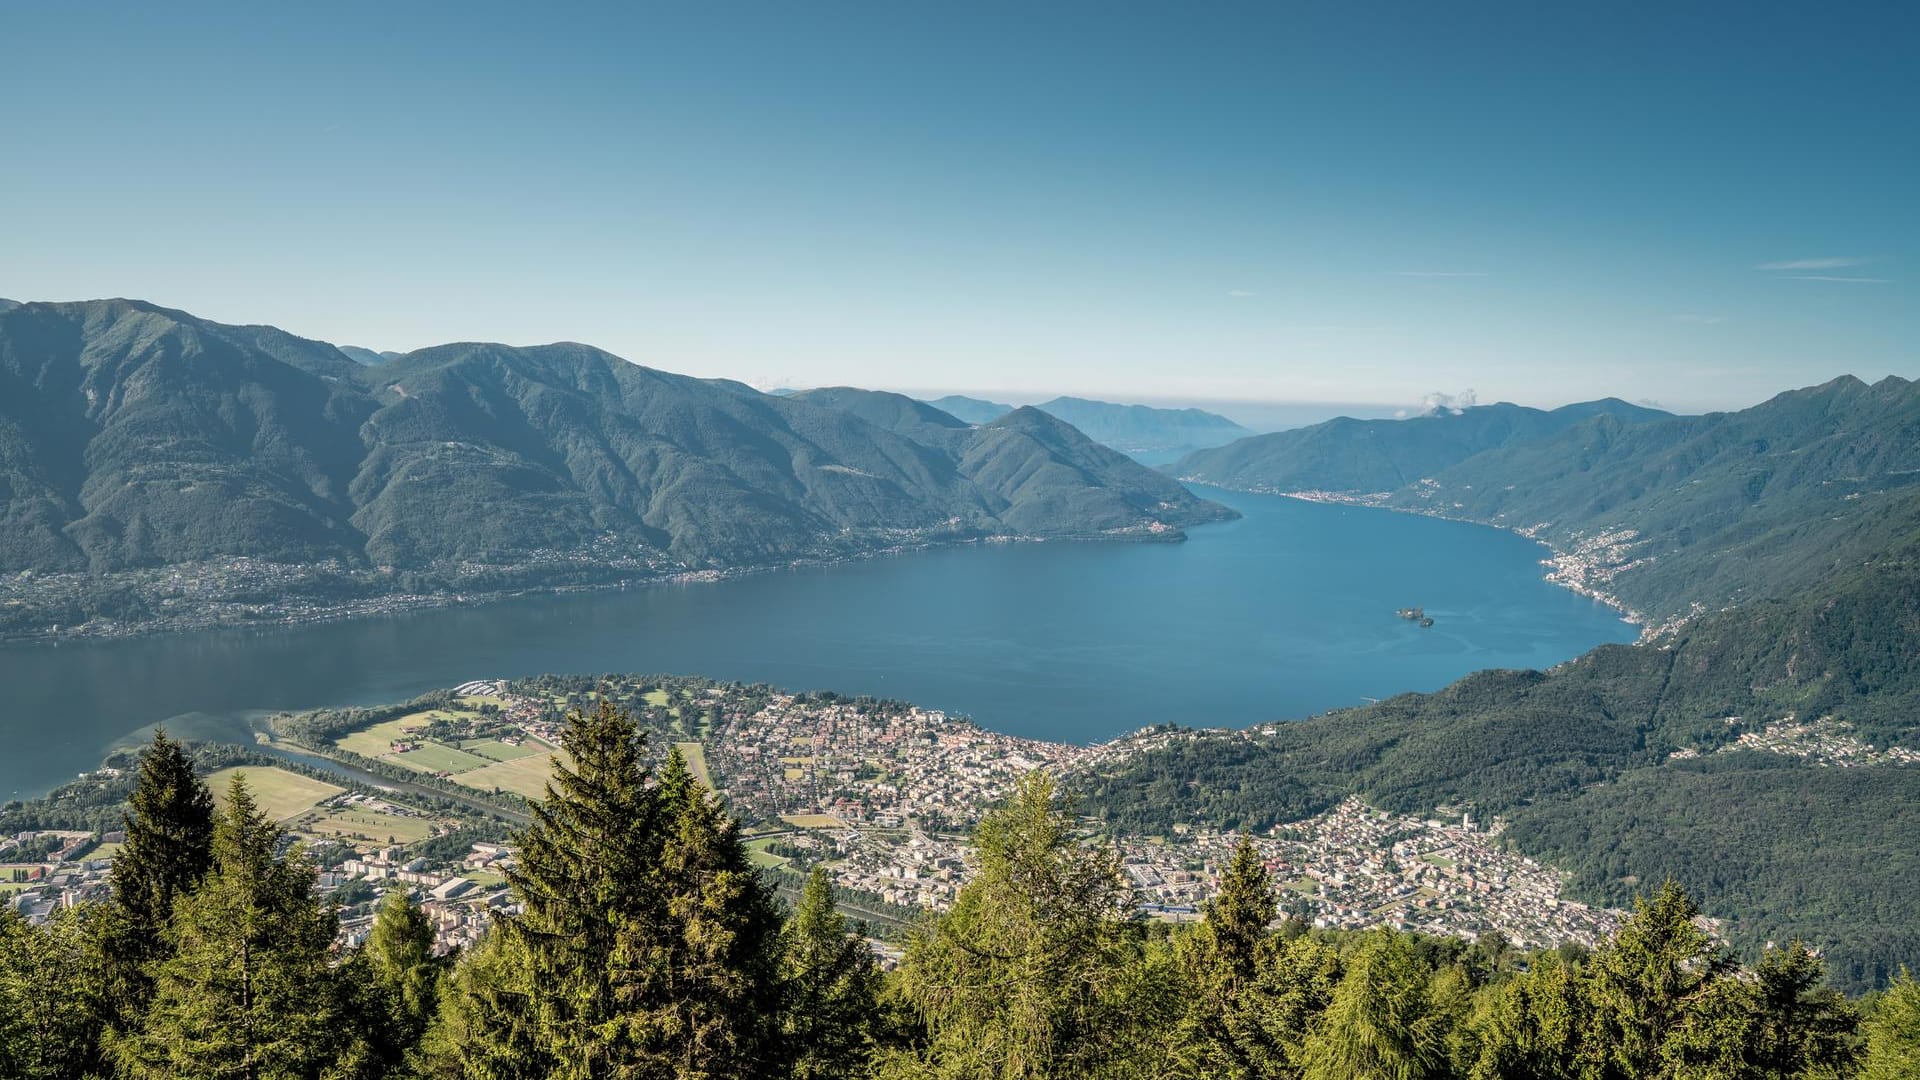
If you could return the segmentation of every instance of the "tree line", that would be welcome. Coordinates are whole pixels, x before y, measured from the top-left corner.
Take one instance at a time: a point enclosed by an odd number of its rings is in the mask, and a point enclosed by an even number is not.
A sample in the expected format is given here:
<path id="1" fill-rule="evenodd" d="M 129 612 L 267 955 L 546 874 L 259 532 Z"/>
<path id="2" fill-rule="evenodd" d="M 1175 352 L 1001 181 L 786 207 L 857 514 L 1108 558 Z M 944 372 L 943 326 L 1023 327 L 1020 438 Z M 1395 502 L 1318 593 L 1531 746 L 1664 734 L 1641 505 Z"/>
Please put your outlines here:
<path id="1" fill-rule="evenodd" d="M 1598 950 L 1517 954 L 1492 936 L 1473 943 L 1391 932 L 1325 933 L 1278 915 L 1274 885 L 1250 844 L 1240 845 L 1198 924 L 1176 928 L 1138 918 L 1113 848 L 1088 841 L 1050 778 L 1035 773 L 976 826 L 974 871 L 951 909 L 916 926 L 896 967 L 884 972 L 859 927 L 837 910 L 826 874 L 816 869 L 789 910 L 748 860 L 738 823 L 673 753 L 654 770 L 635 720 L 607 704 L 568 717 L 566 756 L 523 833 L 509 883 L 515 904 L 462 956 L 435 956 L 432 919 L 399 888 L 386 895 L 364 945 L 339 947 L 337 910 L 318 894 L 312 862 L 256 804 L 242 776 L 217 804 L 180 746 L 159 735 L 142 759 L 108 900 L 60 912 L 40 927 L 0 913 L 0 1077 L 284 1080 L 695 1078 L 1194 1078 L 1314 1080 L 1729 1080 L 1920 1077 L 1920 985 L 1904 974 L 1882 993 L 1856 1002 L 1825 986 L 1821 959 L 1796 943 L 1770 950 L 1754 968 L 1738 966 L 1703 929 L 1692 901 L 1672 883 L 1641 899 L 1617 935 Z"/>

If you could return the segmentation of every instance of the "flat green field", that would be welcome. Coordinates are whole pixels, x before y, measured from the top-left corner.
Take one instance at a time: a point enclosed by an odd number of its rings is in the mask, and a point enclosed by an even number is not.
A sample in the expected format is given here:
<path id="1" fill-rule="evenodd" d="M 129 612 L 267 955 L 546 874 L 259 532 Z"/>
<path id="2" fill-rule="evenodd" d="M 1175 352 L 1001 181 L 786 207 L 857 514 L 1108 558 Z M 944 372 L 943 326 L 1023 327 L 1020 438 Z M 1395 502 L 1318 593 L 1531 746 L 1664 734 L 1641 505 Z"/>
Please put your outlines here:
<path id="1" fill-rule="evenodd" d="M 281 821 L 314 808 L 320 802 L 340 793 L 345 789 L 318 780 L 277 768 L 248 766 L 218 770 L 205 779 L 216 797 L 223 799 L 233 775 L 243 774 L 258 807 L 275 821 Z"/>
<path id="2" fill-rule="evenodd" d="M 749 859 L 753 865 L 763 868 L 778 868 L 786 865 L 790 860 L 765 849 L 770 840 L 748 842 L 746 846 Z"/>
<path id="3" fill-rule="evenodd" d="M 1282 888 L 1307 896 L 1317 895 L 1319 891 L 1319 885 L 1314 879 L 1303 877 L 1287 883 Z"/>
<path id="4" fill-rule="evenodd" d="M 395 755 L 389 755 L 388 759 L 411 768 L 425 772 L 437 772 L 460 773 L 485 767 L 490 763 L 488 759 L 438 743 L 424 742 L 418 749 Z"/>
<path id="5" fill-rule="evenodd" d="M 538 755 L 490 764 L 478 769 L 457 774 L 453 779 L 462 785 L 485 791 L 500 789 L 513 792 L 530 799 L 540 799 L 544 797 L 546 783 L 550 775 L 551 767 L 548 755 Z"/>
<path id="6" fill-rule="evenodd" d="M 429 820 L 367 811 L 343 811 L 338 813 L 310 816 L 297 823 L 298 830 L 317 836 L 329 836 L 383 843 L 409 844 L 425 839 L 432 834 L 432 824 Z"/>
<path id="7" fill-rule="evenodd" d="M 474 870 L 461 875 L 481 888 L 488 889 L 496 888 L 504 884 L 506 880 L 504 875 L 494 871 L 482 870 Z"/>
<path id="8" fill-rule="evenodd" d="M 845 822 L 835 816 L 822 814 L 806 814 L 802 815 L 782 815 L 781 820 L 796 828 L 805 829 L 841 829 L 846 827 Z"/>
<path id="9" fill-rule="evenodd" d="M 497 762 L 514 760 L 547 752 L 541 744 L 524 742 L 518 746 L 510 746 L 496 739 L 482 739 L 463 742 L 460 748 L 465 752 Z"/>
<path id="10" fill-rule="evenodd" d="M 683 741 L 672 744 L 681 751 L 690 773 L 702 784 L 711 790 L 715 787 L 709 772 L 703 744 L 695 741 Z"/>
<path id="11" fill-rule="evenodd" d="M 390 754 L 392 742 L 410 737 L 406 729 L 424 726 L 428 714 L 422 713 L 383 722 L 362 730 L 353 732 L 337 740 L 334 744 L 339 748 L 368 757 L 384 757 Z"/>
<path id="12" fill-rule="evenodd" d="M 668 703 L 668 696 L 665 690 L 658 689 L 649 691 L 643 695 L 643 700 L 650 706 L 657 708 L 665 707 Z"/>

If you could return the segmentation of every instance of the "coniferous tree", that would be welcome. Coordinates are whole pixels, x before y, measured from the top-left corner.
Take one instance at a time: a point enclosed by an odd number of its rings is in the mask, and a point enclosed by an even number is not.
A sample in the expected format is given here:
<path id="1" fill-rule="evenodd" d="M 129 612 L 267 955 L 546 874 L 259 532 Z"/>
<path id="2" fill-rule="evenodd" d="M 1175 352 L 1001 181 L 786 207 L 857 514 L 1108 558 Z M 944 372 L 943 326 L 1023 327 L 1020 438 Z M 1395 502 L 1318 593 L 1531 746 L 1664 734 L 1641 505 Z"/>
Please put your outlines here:
<path id="1" fill-rule="evenodd" d="M 1303 1046 L 1303 1076 L 1310 1080 L 1427 1080 L 1445 1075 L 1447 1060 L 1445 1038 L 1453 1018 L 1435 1006 L 1428 977 L 1405 937 L 1385 929 L 1371 932 L 1350 963 L 1329 1005 Z"/>
<path id="2" fill-rule="evenodd" d="M 149 933 L 157 940 L 171 913 L 174 900 L 196 886 L 212 865 L 215 812 L 211 794 L 196 774 L 183 748 L 157 728 L 150 746 L 141 758 L 137 784 L 129 800 L 130 812 L 125 818 L 126 842 L 114 858 L 111 875 L 115 905 L 126 913 L 134 932 Z"/>
<path id="3" fill-rule="evenodd" d="M 34 927 L 9 909 L 0 906 L 0 1076 L 28 1080 L 66 1080 L 91 1075 L 97 1064 L 99 1028 L 84 976 L 88 955 L 88 929 L 83 922 L 92 914 L 74 910 L 60 912 L 43 927 Z"/>
<path id="4" fill-rule="evenodd" d="M 383 899 L 365 945 L 341 967 L 343 991 L 350 995 L 349 1005 L 367 1033 L 369 1069 L 384 1073 L 396 1069 L 417 1047 L 436 1014 L 443 966 L 433 954 L 434 928 L 423 910 L 415 904 L 404 885 L 391 888 Z"/>
<path id="5" fill-rule="evenodd" d="M 438 1012 L 410 1061 L 421 1076 L 435 1080 L 513 1080 L 550 1076 L 553 1070 L 536 1018 L 529 1008 L 534 994 L 528 979 L 533 966 L 525 941 L 515 934 L 496 930 L 484 936 L 443 979 L 438 991 Z"/>
<path id="6" fill-rule="evenodd" d="M 148 969 L 167 955 L 165 934 L 175 901 L 198 885 L 211 866 L 214 823 L 213 799 L 181 746 L 158 729 L 143 756 L 125 820 L 126 842 L 114 858 L 111 873 L 113 904 L 90 923 L 96 961 L 92 968 L 105 1024 L 122 1033 L 140 1016 L 152 991 Z"/>
<path id="7" fill-rule="evenodd" d="M 1862 1026 L 1866 1039 L 1866 1053 L 1863 1080 L 1909 1080 L 1920 1075 L 1920 982 L 1904 969 L 1901 974 L 1880 997 Z"/>
<path id="8" fill-rule="evenodd" d="M 659 940 L 668 930 L 658 879 L 662 826 L 660 801 L 645 766 L 643 737 L 629 717 L 604 701 L 592 712 L 571 712 L 561 738 L 566 760 L 557 760 L 543 801 L 532 807 L 532 823 L 518 838 L 519 864 L 507 877 L 525 913 L 501 924 L 521 947 L 500 952 L 487 994 L 503 1007 L 472 1017 L 475 1058 L 490 1057 L 489 1040 L 517 1043 L 530 1032 L 533 1044 L 520 1075 L 586 1078 L 639 1072 L 643 1063 L 660 1055 L 655 1033 L 636 1029 L 634 1012 L 647 1010 L 671 984 L 672 974 L 654 954 L 621 946 Z M 526 964 L 521 972 L 505 966 L 516 961 Z M 522 1027 L 522 1010 L 531 1026 Z"/>
<path id="9" fill-rule="evenodd" d="M 1695 924 L 1699 911 L 1679 885 L 1669 879 L 1653 897 L 1636 900 L 1636 913 L 1627 919 L 1611 943 L 1594 956 L 1586 982 L 1589 1030 L 1584 1040 L 1587 1074 L 1595 1080 L 1631 1080 L 1660 1075 L 1662 1069 L 1683 1054 L 1678 1040 L 1687 1021 L 1689 1008 L 1704 1000 L 1704 989 L 1730 967 L 1707 933 Z"/>
<path id="10" fill-rule="evenodd" d="M 977 866 L 950 910 L 914 937 L 898 974 L 896 991 L 924 1027 L 924 1042 L 910 1053 L 891 1055 L 886 1066 L 896 1075 L 1025 1078 L 1110 1075 L 1128 1069 L 1128 1055 L 1139 1049 L 1134 1025 L 1154 1021 L 1134 1007 L 1141 948 L 1123 918 L 1126 892 L 1112 848 L 1083 846 L 1074 838 L 1071 817 L 1056 800 L 1054 781 L 1039 772 L 1023 778 L 1005 805 L 985 816 L 974 834 Z"/>
<path id="11" fill-rule="evenodd" d="M 1176 1057 L 1184 1074 L 1198 1077 L 1257 1078 L 1282 1075 L 1287 1065 L 1286 1052 L 1266 1023 L 1265 997 L 1270 988 L 1275 940 L 1266 931 L 1277 912 L 1271 881 L 1251 842 L 1242 838 L 1222 879 L 1218 894 L 1206 903 L 1202 924 L 1182 940 L 1181 955 L 1187 1006 L 1176 1035 Z"/>
<path id="12" fill-rule="evenodd" d="M 1580 1073 L 1582 1039 L 1589 1028 L 1579 970 L 1551 955 L 1538 959 L 1529 970 L 1485 990 L 1469 1024 L 1474 1042 L 1474 1061 L 1465 1071 L 1470 1080 L 1576 1080 Z"/>
<path id="13" fill-rule="evenodd" d="M 625 927 L 616 945 L 615 965 L 636 961 L 643 970 L 666 969 L 670 982 L 666 987 L 624 982 L 615 994 L 638 1044 L 659 1049 L 680 1080 L 733 1077 L 774 1071 L 781 1055 L 778 1040 L 780 916 L 771 892 L 751 863 L 739 836 L 739 824 L 689 772 L 678 748 L 673 748 L 661 771 L 660 793 L 665 830 L 658 870 L 666 907 L 665 934 L 645 923 Z"/>
<path id="14" fill-rule="evenodd" d="M 322 907 L 313 894 L 314 870 L 298 851 L 278 859 L 279 828 L 257 808 L 243 778 L 235 777 L 215 826 L 212 869 L 196 890 L 175 902 L 167 939 L 169 955 L 150 969 L 155 986 L 152 1002 L 139 1027 L 112 1042 L 121 1069 L 131 1077 L 284 1078 L 319 1077 L 355 1057 L 356 1033 L 345 1014 L 329 955 L 337 925 L 332 910 Z"/>
<path id="15" fill-rule="evenodd" d="M 788 919 L 782 935 L 783 1038 L 787 1041 L 792 1058 L 791 1075 L 798 1080 L 821 1080 L 861 1074 L 873 1052 L 879 1009 L 880 974 L 873 953 L 858 931 L 836 908 L 826 870 L 816 868 L 810 875 L 799 902 Z"/>
<path id="16" fill-rule="evenodd" d="M 1860 1021 L 1844 996 L 1824 985 L 1825 969 L 1819 958 L 1798 941 L 1785 949 L 1770 949 L 1753 973 L 1752 981 L 1738 980 L 1750 997 L 1753 1020 L 1741 1043 L 1743 1063 L 1756 1075 L 1761 1077 L 1851 1073 L 1857 1054 L 1853 1037 Z"/>

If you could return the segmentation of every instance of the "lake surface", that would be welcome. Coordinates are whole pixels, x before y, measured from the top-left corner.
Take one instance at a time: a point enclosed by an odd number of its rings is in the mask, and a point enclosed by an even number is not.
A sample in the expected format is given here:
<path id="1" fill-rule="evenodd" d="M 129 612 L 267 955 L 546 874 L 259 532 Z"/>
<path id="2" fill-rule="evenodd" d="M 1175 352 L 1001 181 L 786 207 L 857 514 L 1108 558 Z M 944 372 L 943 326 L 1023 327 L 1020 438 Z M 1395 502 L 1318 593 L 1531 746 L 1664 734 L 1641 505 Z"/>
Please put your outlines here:
<path id="1" fill-rule="evenodd" d="M 268 710 L 395 701 L 472 679 L 554 672 L 673 672 L 894 697 L 969 715 L 990 729 L 1062 741 L 1095 742 L 1159 721 L 1214 727 L 1295 718 L 1409 690 L 1431 690 L 1483 667 L 1544 667 L 1637 633 L 1612 610 L 1542 580 L 1544 548 L 1505 531 L 1417 516 L 1200 488 L 1202 494 L 1240 509 L 1243 520 L 1195 529 L 1185 544 L 1073 543 L 978 545 L 702 584 L 524 599 L 319 625 L 0 648 L 0 798 L 40 793 L 97 764 L 109 747 L 160 720 L 183 737 L 250 740 L 248 722 Z M 1428 630 L 1396 617 L 1395 609 L 1420 605 L 1437 623 Z"/>

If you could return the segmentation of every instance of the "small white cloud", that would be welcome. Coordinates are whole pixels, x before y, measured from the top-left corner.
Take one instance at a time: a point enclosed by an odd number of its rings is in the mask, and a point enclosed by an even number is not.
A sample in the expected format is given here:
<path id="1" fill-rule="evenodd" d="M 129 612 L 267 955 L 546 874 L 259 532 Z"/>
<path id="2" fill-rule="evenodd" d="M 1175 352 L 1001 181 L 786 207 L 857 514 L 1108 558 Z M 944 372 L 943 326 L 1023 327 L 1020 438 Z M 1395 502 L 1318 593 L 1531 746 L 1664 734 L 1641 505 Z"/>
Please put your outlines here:
<path id="1" fill-rule="evenodd" d="M 1847 283 L 1866 283 L 1879 284 L 1890 283 L 1891 279 L 1872 277 L 1844 276 L 1816 274 L 1781 275 L 1788 279 L 1799 280 Z"/>
<path id="2" fill-rule="evenodd" d="M 1440 392 L 1429 393 L 1423 397 L 1418 415 L 1460 415 L 1467 409 L 1477 405 L 1477 393 L 1472 389 L 1467 389 L 1455 394 Z"/>
<path id="3" fill-rule="evenodd" d="M 1805 271 L 1837 269 L 1860 265 L 1872 261 L 1865 257 L 1824 257 L 1768 262 L 1756 265 L 1755 269 L 1766 271 Z"/>
<path id="4" fill-rule="evenodd" d="M 1683 314 L 1673 316 L 1672 321 L 1683 323 L 1703 325 L 1717 325 L 1726 322 L 1725 317 L 1716 315 Z"/>
<path id="5" fill-rule="evenodd" d="M 1242 289 L 1232 289 L 1227 292 L 1227 296 L 1235 298 L 1245 298 L 1255 296 L 1254 292 Z"/>
<path id="6" fill-rule="evenodd" d="M 1446 271 L 1397 271 L 1393 273 L 1397 276 L 1436 278 L 1475 278 L 1489 276 L 1484 272 Z"/>

